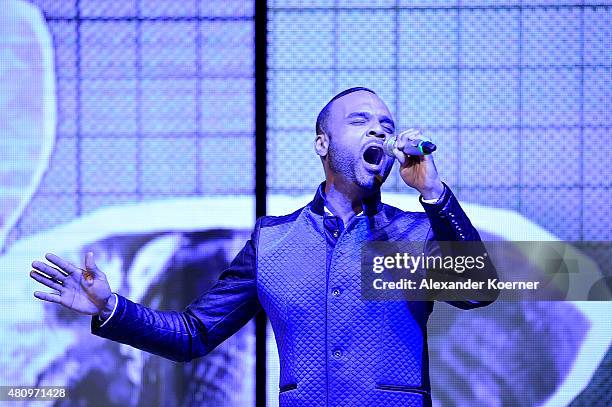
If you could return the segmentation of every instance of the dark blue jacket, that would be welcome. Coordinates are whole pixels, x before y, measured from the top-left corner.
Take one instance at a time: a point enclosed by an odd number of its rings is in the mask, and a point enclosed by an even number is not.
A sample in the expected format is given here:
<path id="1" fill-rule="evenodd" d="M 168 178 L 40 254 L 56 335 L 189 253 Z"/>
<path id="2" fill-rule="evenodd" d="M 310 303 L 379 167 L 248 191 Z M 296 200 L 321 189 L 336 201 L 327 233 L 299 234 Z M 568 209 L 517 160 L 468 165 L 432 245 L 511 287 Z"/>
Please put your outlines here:
<path id="1" fill-rule="evenodd" d="M 154 311 L 118 295 L 118 305 L 112 318 L 103 327 L 97 316 L 92 319 L 92 333 L 177 361 L 188 361 L 205 355 L 243 326 L 262 308 L 268 315 L 276 337 L 280 360 L 280 406 L 421 406 L 431 404 L 428 364 L 426 324 L 434 303 L 422 301 L 364 301 L 361 296 L 361 245 L 368 240 L 452 241 L 456 240 L 479 241 L 480 237 L 448 187 L 437 204 L 422 204 L 426 212 L 406 212 L 382 203 L 379 194 L 363 202 L 363 214 L 352 218 L 345 226 L 339 218 L 325 213 L 321 184 L 312 202 L 290 215 L 259 218 L 251 237 L 216 284 L 181 312 Z M 450 304 L 466 309 L 486 305 L 490 302 L 458 301 Z"/>

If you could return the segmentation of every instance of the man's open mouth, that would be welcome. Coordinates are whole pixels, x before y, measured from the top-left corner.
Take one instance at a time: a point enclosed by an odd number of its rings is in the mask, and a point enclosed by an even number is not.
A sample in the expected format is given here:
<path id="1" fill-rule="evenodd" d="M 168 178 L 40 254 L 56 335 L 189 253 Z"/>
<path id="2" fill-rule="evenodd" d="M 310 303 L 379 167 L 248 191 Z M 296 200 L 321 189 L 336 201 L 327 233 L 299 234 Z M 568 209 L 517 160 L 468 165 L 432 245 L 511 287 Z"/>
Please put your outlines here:
<path id="1" fill-rule="evenodd" d="M 370 146 L 364 151 L 363 156 L 364 160 L 368 163 L 374 165 L 379 165 L 384 157 L 384 153 L 383 149 L 379 146 Z"/>

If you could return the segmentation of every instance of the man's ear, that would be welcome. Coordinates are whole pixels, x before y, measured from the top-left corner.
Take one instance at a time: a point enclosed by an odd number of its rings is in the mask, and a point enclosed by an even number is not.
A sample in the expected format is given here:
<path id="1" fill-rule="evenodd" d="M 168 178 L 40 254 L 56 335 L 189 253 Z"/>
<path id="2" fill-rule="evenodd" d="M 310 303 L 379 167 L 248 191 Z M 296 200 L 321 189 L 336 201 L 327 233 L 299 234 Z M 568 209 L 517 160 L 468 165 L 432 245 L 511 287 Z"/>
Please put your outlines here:
<path id="1" fill-rule="evenodd" d="M 329 138 L 327 134 L 325 133 L 320 133 L 316 135 L 315 142 L 315 150 L 318 155 L 322 158 L 326 156 L 328 152 L 329 144 Z"/>

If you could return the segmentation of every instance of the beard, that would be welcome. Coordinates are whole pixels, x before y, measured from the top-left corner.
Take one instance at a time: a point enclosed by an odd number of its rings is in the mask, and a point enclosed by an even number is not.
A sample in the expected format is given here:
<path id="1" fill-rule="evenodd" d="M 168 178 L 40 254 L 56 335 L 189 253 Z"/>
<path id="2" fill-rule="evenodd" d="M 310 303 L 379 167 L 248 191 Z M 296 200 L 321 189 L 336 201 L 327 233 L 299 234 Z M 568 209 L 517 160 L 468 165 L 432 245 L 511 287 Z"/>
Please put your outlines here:
<path id="1" fill-rule="evenodd" d="M 339 148 L 332 142 L 330 142 L 328 153 L 329 166 L 332 172 L 338 175 L 340 175 L 348 181 L 356 182 L 357 178 L 355 172 L 357 161 L 354 155 L 350 154 L 346 149 Z"/>
<path id="2" fill-rule="evenodd" d="M 387 164 L 381 174 L 375 174 L 366 170 L 362 164 L 363 158 L 350 152 L 349 150 L 342 148 L 338 148 L 331 140 L 328 151 L 328 161 L 330 170 L 335 174 L 340 176 L 348 182 L 358 186 L 363 189 L 370 191 L 379 189 L 387 178 L 393 165 L 393 161 Z"/>

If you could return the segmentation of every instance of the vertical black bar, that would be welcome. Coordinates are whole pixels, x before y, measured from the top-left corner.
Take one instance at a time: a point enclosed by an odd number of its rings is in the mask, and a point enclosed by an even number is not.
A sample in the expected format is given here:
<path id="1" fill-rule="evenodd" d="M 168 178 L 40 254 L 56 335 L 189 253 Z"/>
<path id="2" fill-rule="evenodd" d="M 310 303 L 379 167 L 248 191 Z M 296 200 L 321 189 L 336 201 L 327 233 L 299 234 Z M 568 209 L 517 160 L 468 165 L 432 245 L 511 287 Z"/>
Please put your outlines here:
<path id="1" fill-rule="evenodd" d="M 256 217 L 266 216 L 267 180 L 267 76 L 267 0 L 255 0 L 254 4 L 255 44 L 255 199 Z M 256 328 L 255 399 L 257 407 L 266 407 L 266 337 L 267 317 L 262 310 L 255 318 Z"/>

